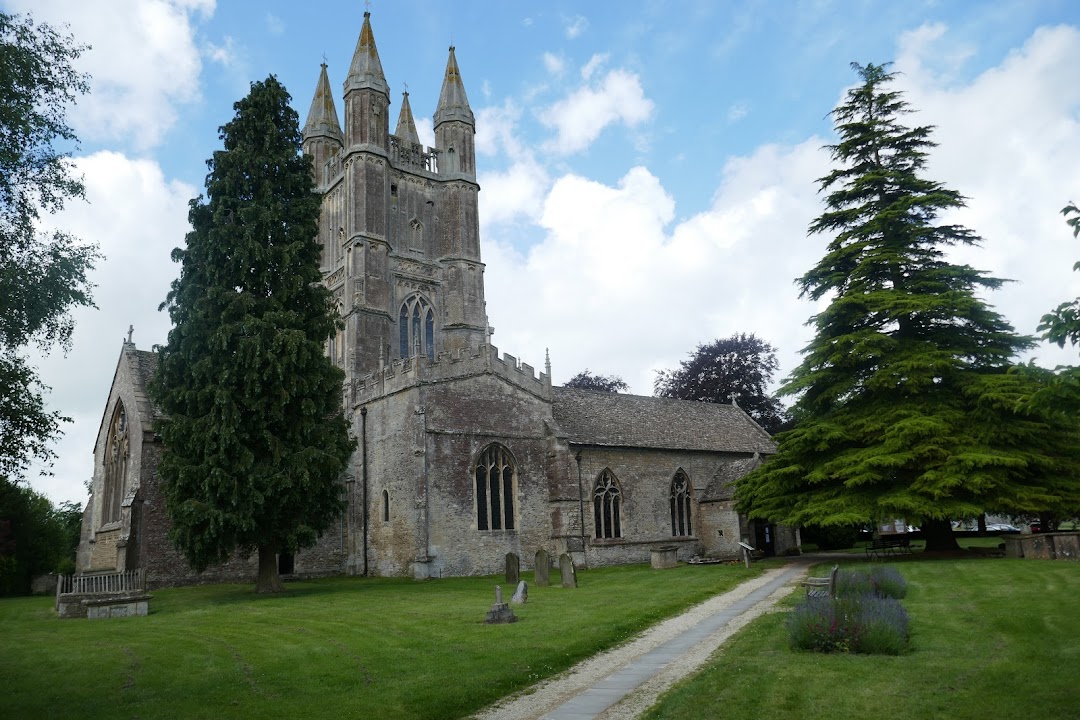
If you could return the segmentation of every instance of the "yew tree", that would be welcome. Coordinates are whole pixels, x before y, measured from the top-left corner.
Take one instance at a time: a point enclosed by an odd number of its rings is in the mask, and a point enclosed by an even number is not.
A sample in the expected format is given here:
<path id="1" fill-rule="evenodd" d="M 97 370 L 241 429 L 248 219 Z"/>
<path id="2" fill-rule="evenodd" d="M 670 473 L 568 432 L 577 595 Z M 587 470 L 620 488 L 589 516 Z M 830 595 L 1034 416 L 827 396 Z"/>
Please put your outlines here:
<path id="1" fill-rule="evenodd" d="M 611 375 L 607 376 L 593 373 L 588 368 L 578 373 L 565 383 L 565 387 L 614 393 L 625 392 L 629 390 L 629 386 L 623 378 L 617 375 Z"/>
<path id="2" fill-rule="evenodd" d="M 275 555 L 313 544 L 343 510 L 340 480 L 354 446 L 342 410 L 343 371 L 332 365 L 323 348 L 340 323 L 329 291 L 322 285 L 316 239 L 320 199 L 312 180 L 310 159 L 302 155 L 300 125 L 285 88 L 273 76 L 252 85 L 250 95 L 234 104 L 235 117 L 219 129 L 223 147 L 207 162 L 206 196 L 191 200 L 186 248 L 173 250 L 172 258 L 182 266 L 165 302 L 173 323 L 166 346 L 161 347 L 153 391 L 165 415 L 159 430 L 165 448 L 159 469 L 165 484 L 171 539 L 198 571 L 239 552 L 259 551 L 258 591 L 281 590 Z"/>
<path id="3" fill-rule="evenodd" d="M 852 64 L 861 81 L 832 113 L 839 142 L 828 147 L 836 167 L 818 182 L 825 195 L 825 211 L 810 224 L 809 233 L 829 237 L 826 255 L 798 281 L 802 297 L 830 303 L 809 321 L 816 331 L 799 365 L 780 390 L 794 397 L 795 429 L 778 435 L 778 455 L 738 484 L 739 509 L 752 515 L 790 524 L 841 525 L 901 517 L 924 528 L 928 549 L 955 549 L 949 518 L 975 517 L 986 510 L 1032 512 L 1072 491 L 1066 473 L 1072 461 L 1059 439 L 1070 437 L 1069 427 L 1055 426 L 1055 435 L 1040 436 L 1047 418 L 1023 412 L 1021 379 L 1007 373 L 1015 355 L 1034 341 L 1019 334 L 981 298 L 1004 281 L 948 258 L 951 247 L 978 245 L 982 240 L 966 227 L 940 222 L 941 214 L 964 205 L 961 194 L 925 176 L 932 127 L 908 127 L 901 121 L 911 110 L 900 92 L 890 88 L 895 75 L 886 66 Z"/>
<path id="4" fill-rule="evenodd" d="M 781 430 L 789 420 L 785 407 L 768 389 L 778 365 L 775 347 L 753 334 L 738 333 L 730 337 L 699 345 L 677 369 L 658 371 L 654 384 L 655 396 L 718 403 L 735 403 L 771 434 Z"/>

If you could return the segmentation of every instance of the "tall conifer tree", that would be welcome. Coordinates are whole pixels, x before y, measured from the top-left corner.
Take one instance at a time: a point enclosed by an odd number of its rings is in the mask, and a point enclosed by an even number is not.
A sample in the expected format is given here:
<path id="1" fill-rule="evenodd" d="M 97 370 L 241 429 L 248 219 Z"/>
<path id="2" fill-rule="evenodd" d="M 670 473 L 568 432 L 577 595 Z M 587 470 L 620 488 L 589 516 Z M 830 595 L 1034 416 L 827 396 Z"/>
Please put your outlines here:
<path id="1" fill-rule="evenodd" d="M 931 127 L 906 127 L 900 119 L 911 110 L 899 92 L 888 88 L 895 75 L 885 66 L 852 64 L 862 81 L 832 113 L 840 142 L 828 147 L 838 167 L 819 181 L 827 209 L 808 229 L 832 237 L 823 259 L 798 281 L 803 298 L 832 300 L 811 322 L 817 332 L 781 393 L 797 396 L 794 430 L 779 435 L 778 455 L 738 484 L 739 508 L 755 516 L 795 524 L 839 525 L 898 517 L 922 524 L 930 549 L 955 548 L 948 519 L 974 516 L 986 510 L 1019 511 L 1043 506 L 1057 497 L 1044 476 L 1057 474 L 1062 465 L 1045 442 L 1035 443 L 1043 420 L 1019 411 L 1020 381 L 1005 374 L 1015 353 L 1032 345 L 981 299 L 978 293 L 996 288 L 1003 282 L 945 257 L 948 247 L 978 245 L 981 239 L 965 227 L 938 223 L 939 214 L 965 204 L 962 195 L 922 176 L 931 147 Z"/>
<path id="2" fill-rule="evenodd" d="M 210 159 L 205 195 L 190 202 L 187 248 L 172 251 L 182 269 L 165 302 L 174 325 L 161 352 L 154 391 L 166 416 L 159 429 L 165 447 L 160 469 L 165 485 L 172 540 L 197 570 L 225 560 L 236 551 L 259 550 L 259 592 L 281 590 L 275 555 L 312 544 L 343 510 L 339 480 L 354 447 L 341 408 L 343 374 L 324 353 L 325 344 L 340 322 L 319 271 L 319 246 L 315 243 L 320 202 L 311 174 L 310 159 L 301 155 L 301 131 L 286 89 L 273 77 L 252 85 L 250 94 L 234 105 L 236 116 L 219 130 L 225 147 Z"/>

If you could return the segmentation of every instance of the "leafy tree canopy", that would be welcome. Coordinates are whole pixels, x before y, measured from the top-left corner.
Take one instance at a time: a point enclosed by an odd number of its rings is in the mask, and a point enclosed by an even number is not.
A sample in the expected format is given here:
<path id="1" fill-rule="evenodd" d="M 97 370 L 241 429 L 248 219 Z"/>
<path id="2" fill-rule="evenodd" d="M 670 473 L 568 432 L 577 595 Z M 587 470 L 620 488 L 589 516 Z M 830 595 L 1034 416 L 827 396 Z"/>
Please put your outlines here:
<path id="1" fill-rule="evenodd" d="M 911 111 L 899 92 L 889 88 L 894 76 L 885 65 L 853 65 L 861 81 L 832 113 L 839 140 L 829 148 L 837 167 L 819 181 L 827 209 L 810 226 L 811 233 L 830 236 L 827 252 L 818 264 L 798 280 L 803 298 L 831 300 L 826 308 L 811 319 L 816 334 L 781 392 L 795 397 L 796 428 L 778 436 L 778 455 L 738 483 L 739 510 L 789 524 L 839 525 L 902 516 L 928 533 L 928 549 L 955 547 L 948 518 L 974 516 L 986 510 L 1030 511 L 1061 500 L 1063 467 L 1069 464 L 1065 447 L 1037 442 L 1047 418 L 1018 411 L 1031 388 L 1006 370 L 1017 352 L 1032 345 L 981 299 L 979 294 L 1003 283 L 971 267 L 950 262 L 944 252 L 951 246 L 977 245 L 981 239 L 965 227 L 937 222 L 941 213 L 964 205 L 962 195 L 922 176 L 931 147 L 931 127 L 908 128 L 900 120 Z M 1046 439 L 1068 436 L 1068 427 L 1046 433 Z"/>
<path id="2" fill-rule="evenodd" d="M 309 158 L 302 156 L 299 123 L 285 88 L 273 76 L 252 85 L 250 94 L 234 105 L 235 117 L 219 130 L 225 148 L 208 160 L 207 197 L 191 201 L 186 248 L 172 251 L 182 269 L 165 302 L 174 325 L 161 352 L 153 392 L 167 415 L 160 428 L 165 450 L 159 469 L 165 483 L 172 540 L 197 570 L 226 559 L 236 551 L 259 550 L 259 592 L 281 590 L 275 555 L 308 546 L 337 518 L 343 507 L 339 481 L 354 447 L 341 409 L 343 374 L 324 353 L 325 344 L 341 323 L 319 271 L 319 248 L 315 241 L 321 197 L 315 192 Z"/>
<path id="3" fill-rule="evenodd" d="M 629 391 L 629 385 L 618 375 L 605 376 L 591 373 L 587 367 L 584 371 L 580 372 L 565 383 L 565 387 L 616 393 Z"/>
<path id="4" fill-rule="evenodd" d="M 768 432 L 775 433 L 781 430 L 789 420 L 783 404 L 767 390 L 778 365 L 775 347 L 752 334 L 740 333 L 701 345 L 683 361 L 678 369 L 658 371 L 654 384 L 654 395 L 665 397 L 719 403 L 730 403 L 734 401 Z"/>
<path id="5" fill-rule="evenodd" d="M 1043 337 L 1063 348 L 1067 341 L 1075 346 L 1080 344 L 1080 298 L 1063 303 L 1053 311 L 1043 316 L 1037 329 L 1044 333 Z M 1074 237 L 1080 236 L 1080 208 L 1071 203 L 1061 210 L 1067 218 L 1066 222 L 1072 228 Z M 1073 266 L 1073 270 L 1080 270 L 1080 261 Z"/>
<path id="6" fill-rule="evenodd" d="M 29 594 L 33 577 L 52 572 L 73 573 L 75 555 L 78 545 L 82 514 L 80 506 L 72 503 L 63 503 L 57 508 L 44 496 L 14 481 L 0 477 L 0 595 Z"/>
<path id="7" fill-rule="evenodd" d="M 31 18 L 0 13 L 0 476 L 21 477 L 34 457 L 47 463 L 55 455 L 48 444 L 67 418 L 46 409 L 43 395 L 47 390 L 20 352 L 32 342 L 44 350 L 57 343 L 67 351 L 75 323 L 69 311 L 78 306 L 92 306 L 91 286 L 86 276 L 100 256 L 97 248 L 59 230 L 44 234 L 37 227 L 43 213 L 57 213 L 69 199 L 84 197 L 82 181 L 73 175 L 68 153 L 58 149 L 57 144 L 72 147 L 77 138 L 66 122 L 65 108 L 88 89 L 88 77 L 73 70 L 73 63 L 86 48 L 46 24 L 35 25 Z"/>

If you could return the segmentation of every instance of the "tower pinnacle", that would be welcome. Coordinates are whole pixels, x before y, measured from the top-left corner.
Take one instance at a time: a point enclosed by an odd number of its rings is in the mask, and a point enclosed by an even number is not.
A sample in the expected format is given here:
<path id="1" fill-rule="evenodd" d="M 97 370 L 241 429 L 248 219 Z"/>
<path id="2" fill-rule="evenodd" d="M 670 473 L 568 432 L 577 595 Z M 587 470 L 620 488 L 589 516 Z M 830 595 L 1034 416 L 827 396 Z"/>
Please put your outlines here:
<path id="1" fill-rule="evenodd" d="M 370 89 L 379 91 L 389 97 L 389 88 L 385 79 L 370 23 L 370 12 L 365 12 L 363 26 L 354 53 L 344 88 L 345 93 L 355 89 Z"/>
<path id="2" fill-rule="evenodd" d="M 305 139 L 321 136 L 332 138 L 338 142 L 342 142 L 342 132 L 339 122 L 327 74 L 327 66 L 324 62 L 321 66 L 321 71 L 315 92 L 303 130 L 303 135 Z"/>
<path id="3" fill-rule="evenodd" d="M 434 122 L 435 126 L 451 121 L 461 121 L 475 126 L 475 119 L 468 102 L 455 54 L 455 48 L 451 45 L 437 110 L 434 115 Z"/>
<path id="4" fill-rule="evenodd" d="M 404 142 L 410 145 L 418 145 L 420 142 L 414 120 L 409 101 L 409 94 L 407 90 L 403 94 L 403 99 L 396 129 L 394 134 Z"/>

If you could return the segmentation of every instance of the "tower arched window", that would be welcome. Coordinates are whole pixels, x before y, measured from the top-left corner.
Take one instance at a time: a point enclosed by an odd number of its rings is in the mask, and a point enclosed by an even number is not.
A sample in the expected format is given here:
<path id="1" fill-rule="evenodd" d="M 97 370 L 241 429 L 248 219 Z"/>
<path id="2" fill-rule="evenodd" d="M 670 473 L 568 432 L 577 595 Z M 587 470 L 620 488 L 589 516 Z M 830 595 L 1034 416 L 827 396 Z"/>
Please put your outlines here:
<path id="1" fill-rule="evenodd" d="M 670 511 L 673 536 L 688 536 L 693 535 L 691 516 L 691 488 L 689 480 L 684 471 L 680 468 L 676 473 L 671 483 L 670 498 Z"/>
<path id="2" fill-rule="evenodd" d="M 479 530 L 515 530 L 515 502 L 517 481 L 516 467 L 509 450 L 497 443 L 493 443 L 480 454 L 474 469 L 477 516 L 477 526 Z"/>
<path id="3" fill-rule="evenodd" d="M 617 480 L 610 469 L 605 469 L 600 475 L 594 488 L 594 519 L 595 537 L 599 539 L 617 538 L 622 537 L 621 526 L 621 491 Z"/>
<path id="4" fill-rule="evenodd" d="M 118 401 L 108 431 L 105 450 L 102 519 L 103 523 L 120 521 L 120 510 L 123 497 L 130 445 L 126 412 L 122 402 Z"/>
<path id="5" fill-rule="evenodd" d="M 384 489 L 382 495 L 383 504 L 382 511 L 382 518 L 383 522 L 389 522 L 389 497 L 388 490 Z"/>
<path id="6" fill-rule="evenodd" d="M 435 354 L 434 311 L 431 305 L 420 294 L 414 294 L 405 300 L 401 307 L 399 314 L 399 354 L 401 358 L 418 357 L 425 356 L 434 361 Z"/>

